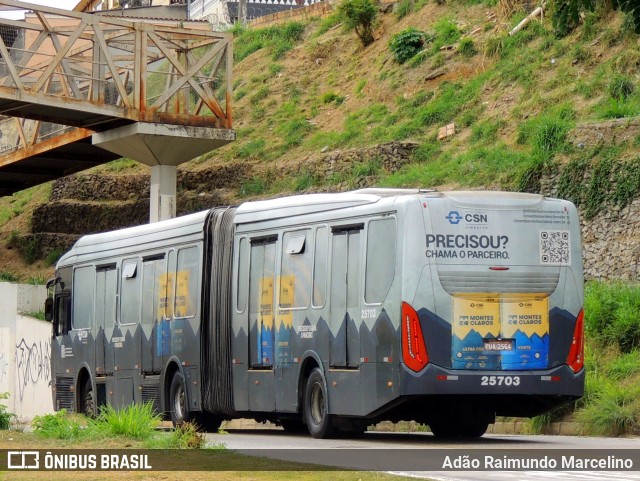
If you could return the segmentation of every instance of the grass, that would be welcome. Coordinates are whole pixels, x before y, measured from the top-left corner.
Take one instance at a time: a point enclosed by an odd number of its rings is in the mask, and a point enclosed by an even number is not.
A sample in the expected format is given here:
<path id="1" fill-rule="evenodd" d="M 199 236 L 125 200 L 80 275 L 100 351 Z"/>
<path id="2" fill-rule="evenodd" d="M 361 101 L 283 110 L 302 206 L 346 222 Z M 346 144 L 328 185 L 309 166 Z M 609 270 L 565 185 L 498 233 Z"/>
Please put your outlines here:
<path id="1" fill-rule="evenodd" d="M 9 430 L 15 417 L 15 415 L 9 412 L 6 405 L 2 401 L 9 398 L 9 393 L 5 392 L 6 393 L 0 393 L 0 430 Z"/>
<path id="2" fill-rule="evenodd" d="M 78 414 L 69 414 L 64 409 L 54 414 L 49 414 L 35 417 L 32 424 L 34 436 L 45 439 L 70 440 L 76 442 L 98 442 L 102 440 L 120 439 L 140 443 L 142 447 L 153 449 L 197 449 L 205 447 L 207 441 L 192 423 L 185 423 L 181 426 L 166 432 L 156 430 L 161 421 L 161 416 L 154 413 L 152 405 L 147 403 L 133 405 L 117 410 L 110 406 L 102 407 L 100 413 L 94 420 Z"/>
<path id="3" fill-rule="evenodd" d="M 281 60 L 302 38 L 305 28 L 303 24 L 299 22 L 289 22 L 279 25 L 275 25 L 264 28 L 254 29 L 236 26 L 232 27 L 231 31 L 236 39 L 234 51 L 234 58 L 235 62 L 239 62 L 261 49 L 266 49 L 270 50 L 273 60 Z"/>
<path id="4" fill-rule="evenodd" d="M 18 275 L 10 271 L 0 271 L 0 282 L 7 282 L 14 283 L 18 282 L 20 278 L 19 277 Z"/>

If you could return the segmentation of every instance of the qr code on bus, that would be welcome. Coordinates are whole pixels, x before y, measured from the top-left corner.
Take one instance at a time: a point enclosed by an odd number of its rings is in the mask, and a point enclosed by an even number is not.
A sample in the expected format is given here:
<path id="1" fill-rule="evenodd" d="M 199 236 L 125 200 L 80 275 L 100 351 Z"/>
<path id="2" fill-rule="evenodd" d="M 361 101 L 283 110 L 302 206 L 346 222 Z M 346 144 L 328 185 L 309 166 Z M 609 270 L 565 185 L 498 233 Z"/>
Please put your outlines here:
<path id="1" fill-rule="evenodd" d="M 570 235 L 569 231 L 540 231 L 539 243 L 540 249 L 540 263 L 547 265 L 571 265 L 570 246 Z"/>

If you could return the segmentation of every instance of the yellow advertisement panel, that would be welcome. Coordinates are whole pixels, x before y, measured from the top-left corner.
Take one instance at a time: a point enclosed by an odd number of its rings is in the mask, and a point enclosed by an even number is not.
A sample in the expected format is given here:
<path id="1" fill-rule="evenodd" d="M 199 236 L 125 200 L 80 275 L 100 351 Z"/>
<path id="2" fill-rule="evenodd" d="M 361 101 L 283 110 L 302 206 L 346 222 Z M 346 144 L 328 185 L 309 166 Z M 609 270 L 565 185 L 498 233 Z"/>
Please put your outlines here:
<path id="1" fill-rule="evenodd" d="M 454 298 L 453 307 L 453 323 L 452 327 L 453 333 L 463 340 L 471 331 L 475 331 L 483 337 L 498 337 L 500 334 L 500 305 L 490 293 L 486 295 L 470 298 Z"/>
<path id="2" fill-rule="evenodd" d="M 168 319 L 173 316 L 173 308 L 174 276 L 172 272 L 167 274 L 163 274 L 159 276 L 159 295 L 160 301 L 158 309 L 158 318 L 162 319 L 163 317 Z"/>
<path id="3" fill-rule="evenodd" d="M 272 329 L 274 324 L 273 309 L 273 305 L 274 281 L 273 277 L 263 277 L 260 283 L 261 298 L 260 303 L 260 316 L 259 325 L 266 329 Z"/>
<path id="4" fill-rule="evenodd" d="M 503 337 L 513 337 L 519 329 L 525 335 L 530 337 L 535 334 L 542 338 L 549 330 L 549 318 L 548 297 L 530 297 L 527 299 L 524 295 L 520 301 L 512 302 L 506 302 L 502 304 L 502 333 Z"/>
<path id="5" fill-rule="evenodd" d="M 292 327 L 292 312 L 290 309 L 294 302 L 296 275 L 288 275 L 279 277 L 280 292 L 279 301 L 279 306 L 288 310 L 278 310 L 278 316 L 277 323 L 278 327 L 282 324 L 287 328 Z"/>
<path id="6" fill-rule="evenodd" d="M 178 271 L 176 275 L 176 288 L 175 311 L 175 317 L 178 318 L 193 315 L 193 306 L 189 306 L 190 302 L 189 291 L 190 271 L 186 270 Z"/>
<path id="7" fill-rule="evenodd" d="M 545 368 L 548 364 L 549 338 L 549 302 L 546 296 L 539 294 L 514 294 L 501 295 L 486 293 L 477 293 L 473 294 L 461 293 L 453 297 L 452 342 L 452 364 L 453 368 L 472 369 L 526 369 Z M 499 343 L 490 341 L 499 338 Z"/>

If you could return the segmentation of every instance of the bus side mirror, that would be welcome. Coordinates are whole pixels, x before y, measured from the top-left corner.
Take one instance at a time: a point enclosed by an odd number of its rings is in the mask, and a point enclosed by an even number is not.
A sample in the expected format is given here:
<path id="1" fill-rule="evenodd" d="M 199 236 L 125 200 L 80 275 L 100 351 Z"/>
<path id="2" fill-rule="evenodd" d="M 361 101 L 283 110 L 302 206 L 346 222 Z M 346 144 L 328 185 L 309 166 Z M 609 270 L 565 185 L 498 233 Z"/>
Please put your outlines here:
<path id="1" fill-rule="evenodd" d="M 53 305 L 54 305 L 52 297 L 48 297 L 45 301 L 45 320 L 49 322 L 53 321 Z"/>

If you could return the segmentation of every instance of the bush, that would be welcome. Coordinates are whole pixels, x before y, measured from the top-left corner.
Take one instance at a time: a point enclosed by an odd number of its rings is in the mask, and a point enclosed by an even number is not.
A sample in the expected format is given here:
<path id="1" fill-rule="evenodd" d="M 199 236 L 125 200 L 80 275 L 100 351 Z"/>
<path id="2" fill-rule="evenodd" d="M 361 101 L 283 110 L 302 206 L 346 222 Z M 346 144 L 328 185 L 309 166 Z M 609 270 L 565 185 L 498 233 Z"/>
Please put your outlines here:
<path id="1" fill-rule="evenodd" d="M 596 282 L 592 281 L 587 284 L 585 290 L 585 329 L 589 337 L 605 345 L 609 344 L 618 345 L 622 353 L 629 353 L 640 346 L 640 286 L 624 284 L 618 282 L 610 283 Z"/>
<path id="2" fill-rule="evenodd" d="M 6 430 L 10 428 L 12 420 L 16 417 L 14 414 L 7 411 L 7 406 L 1 403 L 0 404 L 0 430 Z M 4 400 L 9 398 L 9 393 L 5 392 L 6 393 L 0 393 L 0 400 Z"/>
<path id="3" fill-rule="evenodd" d="M 373 34 L 373 30 L 378 13 L 377 5 L 371 0 L 344 0 L 338 7 L 339 14 L 343 17 L 345 25 L 350 29 L 354 29 L 363 46 L 367 46 L 374 42 Z"/>
<path id="4" fill-rule="evenodd" d="M 99 416 L 91 422 L 91 430 L 95 432 L 102 433 L 106 435 L 120 435 L 140 439 L 150 438 L 161 421 L 161 417 L 154 413 L 154 409 L 151 403 L 135 404 L 118 410 L 109 405 L 102 407 Z"/>
<path id="5" fill-rule="evenodd" d="M 49 414 L 35 417 L 32 423 L 33 431 L 36 435 L 46 438 L 61 439 L 71 439 L 80 437 L 83 431 L 83 427 L 80 422 L 81 416 L 71 416 L 67 415 L 66 410 L 63 409 L 54 414 Z"/>
<path id="6" fill-rule="evenodd" d="M 469 37 L 464 37 L 466 38 L 461 39 L 457 49 L 460 54 L 466 57 L 470 57 L 474 56 L 477 52 L 473 39 Z"/>
<path id="7" fill-rule="evenodd" d="M 412 58 L 421 51 L 426 39 L 426 33 L 413 27 L 409 27 L 393 36 L 389 44 L 389 48 L 393 54 L 396 61 L 401 64 Z"/>
<path id="8" fill-rule="evenodd" d="M 640 395 L 640 389 L 610 382 L 606 382 L 594 396 L 591 403 L 578 413 L 578 421 L 582 422 L 588 434 L 599 435 L 618 436 L 631 432 L 638 427 L 638 416 L 640 412 L 640 403 L 637 399 Z"/>

